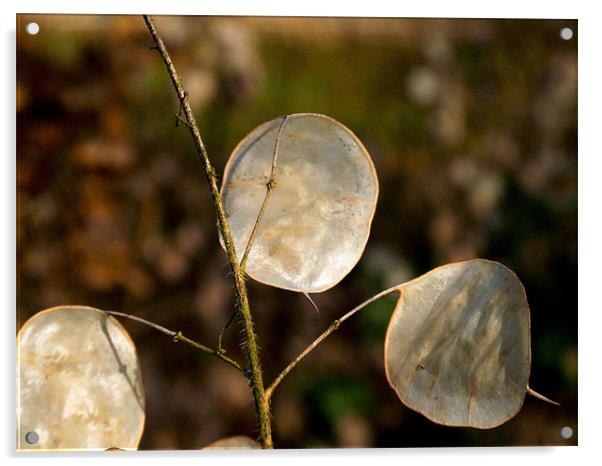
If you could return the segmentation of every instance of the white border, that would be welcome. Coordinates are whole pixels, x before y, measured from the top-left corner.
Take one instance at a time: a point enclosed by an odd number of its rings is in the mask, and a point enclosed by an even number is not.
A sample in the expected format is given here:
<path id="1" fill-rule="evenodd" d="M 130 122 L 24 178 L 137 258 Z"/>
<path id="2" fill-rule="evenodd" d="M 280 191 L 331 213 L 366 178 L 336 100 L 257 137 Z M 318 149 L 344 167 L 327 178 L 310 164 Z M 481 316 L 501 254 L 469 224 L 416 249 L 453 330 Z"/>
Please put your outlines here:
<path id="1" fill-rule="evenodd" d="M 602 193 L 600 180 L 602 152 L 600 123 L 602 74 L 600 68 L 601 21 L 592 1 L 544 1 L 506 0 L 493 2 L 461 0 L 435 1 L 423 0 L 417 1 L 371 0 L 362 2 L 311 0 L 293 2 L 257 0 L 243 1 L 148 1 L 130 0 L 126 2 L 97 1 L 75 2 L 66 0 L 44 1 L 23 0 L 19 2 L 2 2 L 2 69 L 0 73 L 3 109 L 1 113 L 0 138 L 4 147 L 2 155 L 2 217 L 4 221 L 0 251 L 3 267 L 0 293 L 5 300 L 2 312 L 4 316 L 2 381 L 0 385 L 2 422 L 0 428 L 1 451 L 9 463 L 28 464 L 37 460 L 49 464 L 81 464 L 83 457 L 88 465 L 99 464 L 104 455 L 23 456 L 16 458 L 14 452 L 14 419 L 12 413 L 14 402 L 15 255 L 15 110 L 14 101 L 15 13 L 117 13 L 261 15 L 446 17 L 564 18 L 569 19 L 578 18 L 579 62 L 579 428 L 579 447 L 551 448 L 491 448 L 455 449 L 288 451 L 232 455 L 161 452 L 115 454 L 114 458 L 127 463 L 164 464 L 167 459 L 176 457 L 179 464 L 211 464 L 230 465 L 281 464 L 306 466 L 307 462 L 323 464 L 341 460 L 350 465 L 363 464 L 367 461 L 376 461 L 380 464 L 411 464 L 482 465 L 485 460 L 488 466 L 515 464 L 591 464 L 602 457 L 600 393 L 601 382 L 600 341 L 602 307 L 595 293 L 600 287 L 598 275 L 602 234 L 600 219 Z"/>
<path id="2" fill-rule="evenodd" d="M 67 0 L 57 0 L 50 2 L 23 0 L 18 3 L 18 12 L 27 13 L 103 13 L 114 13 L 137 14 L 144 13 L 161 14 L 236 15 L 279 15 L 302 16 L 367 16 L 420 17 L 488 17 L 525 18 L 552 18 L 575 19 L 581 9 L 578 1 L 565 2 L 555 1 L 539 2 L 535 1 L 507 0 L 496 2 L 458 1 L 435 1 L 429 0 L 398 2 L 388 0 L 352 1 L 335 1 L 305 0 L 297 2 L 288 1 L 258 0 L 189 1 L 171 2 L 153 0 L 120 2 L 98 1 L 75 2 Z"/>

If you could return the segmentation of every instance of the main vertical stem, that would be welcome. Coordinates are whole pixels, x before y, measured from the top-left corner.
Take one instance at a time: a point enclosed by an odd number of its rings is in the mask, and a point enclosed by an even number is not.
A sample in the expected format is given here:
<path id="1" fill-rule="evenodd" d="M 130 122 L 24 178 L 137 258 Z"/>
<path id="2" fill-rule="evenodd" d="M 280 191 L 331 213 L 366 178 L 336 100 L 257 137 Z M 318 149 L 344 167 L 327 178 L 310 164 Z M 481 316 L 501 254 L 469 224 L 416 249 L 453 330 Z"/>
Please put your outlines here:
<path id="1" fill-rule="evenodd" d="M 203 142 L 186 93 L 181 83 L 178 75 L 165 46 L 158 34 L 151 15 L 144 15 L 144 19 L 164 62 L 177 94 L 185 116 L 186 123 L 193 139 L 204 169 L 218 220 L 218 225 L 225 245 L 228 258 L 233 272 L 238 301 L 239 310 L 243 323 L 246 341 L 247 356 L 249 364 L 249 377 L 252 387 L 260 431 L 260 442 L 263 448 L 269 449 L 273 447 L 271 429 L 270 407 L 268 398 L 265 396 L 265 392 L 259 354 L 244 276 L 239 264 L 222 200 L 218 189 L 216 173 L 211 163 Z"/>

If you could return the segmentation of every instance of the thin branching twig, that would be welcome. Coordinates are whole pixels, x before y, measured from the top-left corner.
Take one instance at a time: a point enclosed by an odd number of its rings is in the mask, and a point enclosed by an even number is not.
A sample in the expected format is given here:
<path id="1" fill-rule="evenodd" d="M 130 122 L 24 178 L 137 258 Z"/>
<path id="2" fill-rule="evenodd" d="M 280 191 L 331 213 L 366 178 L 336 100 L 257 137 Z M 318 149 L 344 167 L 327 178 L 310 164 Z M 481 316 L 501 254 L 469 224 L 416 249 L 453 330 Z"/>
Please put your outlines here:
<path id="1" fill-rule="evenodd" d="M 125 313 L 114 311 L 102 311 L 111 316 L 124 318 L 141 323 L 173 338 L 174 342 L 182 342 L 188 344 L 221 360 L 232 366 L 244 375 L 246 375 L 244 368 L 238 363 L 232 359 L 226 356 L 218 350 L 215 350 L 209 347 L 191 339 L 183 335 L 181 331 L 174 331 L 166 328 L 160 325 L 137 316 Z"/>
<path id="2" fill-rule="evenodd" d="M 230 265 L 232 269 L 236 290 L 238 307 L 242 320 L 244 335 L 244 346 L 246 350 L 249 367 L 248 373 L 251 383 L 259 426 L 259 441 L 263 448 L 273 448 L 269 400 L 265 396 L 265 391 L 259 355 L 259 350 L 254 330 L 254 324 L 249 303 L 244 275 L 239 264 L 229 224 L 217 183 L 217 176 L 209 158 L 189 102 L 188 95 L 183 86 L 174 65 L 150 15 L 144 15 L 145 22 L 164 63 L 178 97 L 184 115 L 183 119 L 191 135 L 204 170 L 218 221 L 218 227 L 223 239 Z"/>
<path id="3" fill-rule="evenodd" d="M 223 338 L 226 331 L 229 327 L 238 313 L 238 309 L 235 309 L 231 314 L 229 318 L 229 319 L 220 332 L 218 338 L 218 351 L 225 352 L 223 348 Z"/>
<path id="4" fill-rule="evenodd" d="M 296 357 L 288 364 L 269 386 L 266 390 L 266 398 L 270 399 L 275 389 L 292 370 L 303 359 L 331 334 L 339 328 L 342 323 L 364 308 L 381 298 L 394 292 L 399 292 L 399 286 L 395 286 L 381 292 L 365 301 L 354 308 L 338 319 L 334 320 L 324 332 L 320 335 L 310 344 Z"/>

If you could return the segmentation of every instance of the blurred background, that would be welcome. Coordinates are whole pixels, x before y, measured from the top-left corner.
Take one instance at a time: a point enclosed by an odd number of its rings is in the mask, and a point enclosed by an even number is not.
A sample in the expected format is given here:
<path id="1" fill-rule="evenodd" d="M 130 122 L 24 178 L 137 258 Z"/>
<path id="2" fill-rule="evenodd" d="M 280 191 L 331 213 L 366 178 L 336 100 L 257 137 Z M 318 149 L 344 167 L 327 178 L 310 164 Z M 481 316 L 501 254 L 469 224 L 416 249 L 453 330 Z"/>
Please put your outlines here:
<path id="1" fill-rule="evenodd" d="M 303 296 L 248 281 L 267 382 L 334 319 L 373 294 L 448 262 L 478 257 L 500 261 L 514 270 L 526 286 L 532 314 L 532 388 L 562 403 L 558 408 L 527 396 L 522 411 L 508 423 L 491 430 L 441 427 L 403 406 L 385 380 L 382 343 L 395 300 L 382 299 L 349 321 L 300 364 L 278 388 L 273 398 L 274 440 L 279 448 L 525 445 L 575 445 L 577 438 L 577 21 L 503 20 L 159 17 L 155 21 L 187 89 L 209 154 L 220 175 L 234 145 L 258 124 L 285 113 L 312 112 L 328 114 L 352 129 L 371 153 L 380 179 L 380 197 L 366 253 L 352 272 L 335 289 L 313 296 L 321 311 L 318 315 Z M 226 257 L 219 244 L 206 182 L 187 129 L 174 126 L 178 105 L 169 77 L 140 16 L 19 15 L 17 25 L 17 326 L 41 309 L 63 304 L 80 304 L 142 316 L 212 346 L 235 306 Z M 147 399 L 147 419 L 141 449 L 196 449 L 227 435 L 257 435 L 253 402 L 245 379 L 230 367 L 135 322 L 124 321 L 139 351 Z M 243 361 L 237 325 L 228 330 L 224 342 L 229 355 Z M 34 20 L 41 27 L 37 35 L 26 34 L 26 25 Z M 569 26 L 575 35 L 569 41 L 561 38 L 560 31 Z M 571 438 L 561 436 L 563 426 L 572 428 Z"/>

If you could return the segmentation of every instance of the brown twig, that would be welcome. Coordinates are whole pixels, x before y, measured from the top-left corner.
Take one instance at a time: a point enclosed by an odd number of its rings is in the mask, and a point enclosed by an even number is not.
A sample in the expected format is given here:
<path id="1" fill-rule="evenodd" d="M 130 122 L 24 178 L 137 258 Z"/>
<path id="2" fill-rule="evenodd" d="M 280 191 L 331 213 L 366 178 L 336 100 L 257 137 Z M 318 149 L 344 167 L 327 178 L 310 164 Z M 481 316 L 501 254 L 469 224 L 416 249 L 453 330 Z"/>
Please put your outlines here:
<path id="1" fill-rule="evenodd" d="M 249 303 L 244 275 L 239 264 L 224 206 L 219 192 L 216 173 L 208 156 L 189 102 L 188 95 L 182 84 L 168 52 L 160 36 L 150 15 L 144 15 L 145 22 L 165 65 L 181 105 L 188 128 L 203 166 L 218 221 L 218 227 L 223 239 L 229 261 L 234 277 L 238 306 L 242 319 L 247 356 L 249 364 L 249 376 L 251 383 L 259 425 L 259 440 L 263 448 L 273 448 L 271 429 L 271 422 L 269 401 L 265 396 L 265 391 L 259 355 L 259 351 L 254 330 L 254 324 Z"/>
<path id="2" fill-rule="evenodd" d="M 238 309 L 235 309 L 231 314 L 228 321 L 227 322 L 221 330 L 219 335 L 218 338 L 218 351 L 225 352 L 223 348 L 223 337 L 226 331 L 229 327 L 238 313 Z"/>
<path id="3" fill-rule="evenodd" d="M 379 299 L 394 292 L 399 292 L 399 285 L 383 291 L 365 301 L 354 308 L 338 319 L 334 320 L 324 332 L 320 335 L 310 344 L 295 358 L 289 363 L 267 388 L 265 393 L 268 400 L 270 399 L 275 389 L 300 361 L 304 358 L 324 340 L 331 334 L 339 328 L 342 323 L 358 312 Z"/>
<path id="4" fill-rule="evenodd" d="M 245 375 L 245 370 L 239 363 L 221 353 L 219 350 L 215 350 L 207 346 L 193 340 L 185 336 L 179 331 L 173 331 L 153 322 L 147 320 L 130 314 L 114 311 L 102 311 L 111 316 L 124 318 L 138 322 L 150 327 L 173 338 L 174 341 L 186 343 L 198 349 L 216 357 L 221 360 L 227 363 Z"/>

